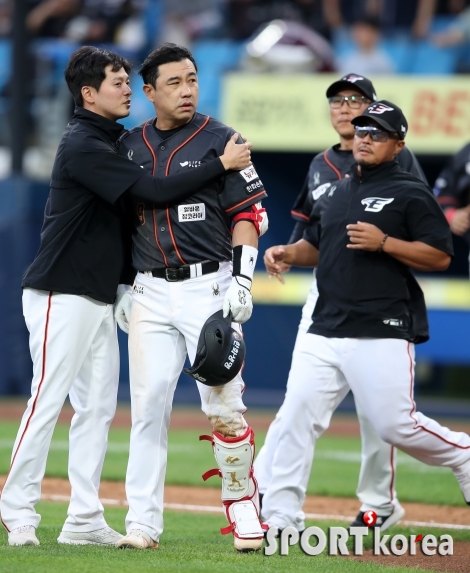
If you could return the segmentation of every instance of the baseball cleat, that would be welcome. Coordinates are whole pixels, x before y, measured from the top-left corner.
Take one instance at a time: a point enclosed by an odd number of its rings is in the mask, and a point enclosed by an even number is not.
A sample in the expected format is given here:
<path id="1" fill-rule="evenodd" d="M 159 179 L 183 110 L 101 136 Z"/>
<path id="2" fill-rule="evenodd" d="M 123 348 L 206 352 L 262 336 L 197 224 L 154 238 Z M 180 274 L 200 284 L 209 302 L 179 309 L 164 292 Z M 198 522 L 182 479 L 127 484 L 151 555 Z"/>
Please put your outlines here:
<path id="1" fill-rule="evenodd" d="M 381 532 L 385 531 L 404 517 L 405 513 L 404 508 L 399 504 L 391 514 L 385 516 L 381 516 L 377 515 L 377 519 L 374 525 L 368 526 L 364 519 L 364 514 L 367 512 L 360 511 L 356 517 L 353 523 L 351 523 L 349 527 L 369 527 L 370 529 L 374 529 L 378 528 Z"/>
<path id="2" fill-rule="evenodd" d="M 40 545 L 39 541 L 36 536 L 36 528 L 31 525 L 25 525 L 14 529 L 8 533 L 8 542 L 10 546 L 21 546 Z"/>
<path id="3" fill-rule="evenodd" d="M 159 544 L 150 537 L 145 531 L 139 529 L 135 529 L 130 531 L 127 535 L 123 537 L 116 543 L 116 547 L 122 549 L 157 549 Z"/>
<path id="4" fill-rule="evenodd" d="M 76 532 L 62 531 L 57 540 L 59 544 L 80 545 L 92 545 L 115 546 L 118 541 L 123 538 L 123 535 L 114 530 L 109 527 L 105 527 L 91 532 Z"/>

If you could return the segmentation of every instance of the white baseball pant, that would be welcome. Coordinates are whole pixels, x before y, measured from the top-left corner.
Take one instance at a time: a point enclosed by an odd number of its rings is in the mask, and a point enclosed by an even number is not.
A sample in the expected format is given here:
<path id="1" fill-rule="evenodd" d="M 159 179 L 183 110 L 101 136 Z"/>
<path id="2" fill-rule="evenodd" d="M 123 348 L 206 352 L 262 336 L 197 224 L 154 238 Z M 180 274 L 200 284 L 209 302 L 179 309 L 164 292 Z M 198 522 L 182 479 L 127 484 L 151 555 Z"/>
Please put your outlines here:
<path id="1" fill-rule="evenodd" d="M 267 523 L 281 528 L 292 525 L 300 529 L 304 527 L 302 510 L 317 438 L 328 427 L 332 413 L 351 388 L 357 403 L 365 413 L 381 439 L 429 465 L 446 466 L 456 470 L 470 461 L 470 438 L 466 433 L 454 432 L 416 411 L 413 395 L 414 377 L 414 345 L 400 339 L 373 339 L 329 338 L 307 333 L 300 343 L 292 364 L 289 390 L 286 395 L 279 431 L 279 444 L 273 459 L 271 479 L 263 499 L 263 516 Z M 305 455 L 298 457 L 298 450 L 305 449 Z"/>
<path id="2" fill-rule="evenodd" d="M 224 296 L 231 282 L 231 262 L 221 263 L 218 272 L 179 282 L 168 282 L 163 279 L 155 278 L 149 273 L 137 273 L 135 284 L 129 334 L 129 353 L 132 424 L 129 459 L 126 480 L 126 491 L 129 504 L 129 511 L 126 518 L 126 530 L 139 529 L 146 531 L 154 540 L 158 540 L 163 530 L 163 504 L 164 484 L 167 461 L 168 430 L 174 392 L 187 355 L 193 364 L 201 330 L 207 318 L 222 308 Z M 242 436 L 248 427 L 243 415 L 246 410 L 242 398 L 244 382 L 238 374 L 233 380 L 221 387 L 209 387 L 196 381 L 201 398 L 202 408 L 215 430 L 225 436 Z M 241 331 L 240 325 L 233 323 L 233 327 Z"/>
<path id="3" fill-rule="evenodd" d="M 387 515 L 391 513 L 397 503 L 397 497 L 395 487 L 396 465 L 396 453 L 395 448 L 381 439 L 356 400 L 356 409 L 360 425 L 362 448 L 361 468 L 356 493 L 362 504 L 361 511 L 373 510 L 379 515 Z M 258 481 L 260 493 L 264 494 L 268 487 L 272 473 L 272 463 L 278 444 L 282 416 L 285 409 L 283 404 L 269 428 L 265 442 L 254 462 L 255 474 Z M 319 295 L 315 277 L 303 308 L 293 353 L 293 359 L 299 351 L 300 343 L 307 332 L 312 322 L 312 314 Z M 302 446 L 297 452 L 299 459 L 307 454 Z M 287 392 L 289 392 L 292 370 L 287 383 Z"/>
<path id="4" fill-rule="evenodd" d="M 101 473 L 107 445 L 108 430 L 115 413 L 119 375 L 119 353 L 113 305 L 100 302 L 84 296 L 55 293 L 31 289 L 23 289 L 23 312 L 30 335 L 30 350 L 33 361 L 33 375 L 31 396 L 21 422 L 13 450 L 10 470 L 0 500 L 1 521 L 9 531 L 24 525 L 38 526 L 41 518 L 34 506 L 40 499 L 41 485 L 53 431 L 68 393 L 75 412 L 72 420 L 69 438 L 69 462 L 68 469 L 72 492 L 64 531 L 92 531 L 106 527 L 102 505 L 98 496 Z"/>

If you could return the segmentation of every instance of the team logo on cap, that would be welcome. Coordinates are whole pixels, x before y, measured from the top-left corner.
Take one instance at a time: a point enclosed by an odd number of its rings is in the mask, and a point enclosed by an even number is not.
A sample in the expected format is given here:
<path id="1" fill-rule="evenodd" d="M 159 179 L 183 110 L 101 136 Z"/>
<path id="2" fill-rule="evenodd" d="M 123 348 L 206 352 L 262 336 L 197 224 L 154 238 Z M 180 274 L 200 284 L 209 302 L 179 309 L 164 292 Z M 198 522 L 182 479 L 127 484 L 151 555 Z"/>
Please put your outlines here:
<path id="1" fill-rule="evenodd" d="M 384 206 L 391 203 L 395 198 L 385 198 L 369 197 L 371 198 L 366 198 L 361 201 L 361 204 L 366 205 L 365 211 L 374 212 L 380 212 Z"/>
<path id="2" fill-rule="evenodd" d="M 364 80 L 364 77 L 353 74 L 352 74 L 342 78 L 342 81 L 346 81 L 352 83 L 353 83 L 360 80 Z"/>
<path id="3" fill-rule="evenodd" d="M 394 108 L 391 107 L 384 104 L 379 104 L 377 105 L 373 105 L 368 108 L 368 112 L 371 113 L 378 114 L 382 114 L 385 112 L 390 111 L 394 111 Z"/>

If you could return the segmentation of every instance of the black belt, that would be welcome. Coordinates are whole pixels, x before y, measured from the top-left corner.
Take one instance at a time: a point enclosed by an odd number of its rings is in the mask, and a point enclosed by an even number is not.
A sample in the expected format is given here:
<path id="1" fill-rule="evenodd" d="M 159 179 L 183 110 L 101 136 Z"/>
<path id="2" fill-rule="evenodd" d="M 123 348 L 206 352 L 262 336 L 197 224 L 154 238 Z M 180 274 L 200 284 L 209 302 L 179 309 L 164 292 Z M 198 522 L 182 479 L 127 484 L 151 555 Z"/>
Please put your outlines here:
<path id="1" fill-rule="evenodd" d="M 158 268 L 148 271 L 154 278 L 162 278 L 169 282 L 176 282 L 198 277 L 215 272 L 219 270 L 219 262 L 209 261 L 203 261 L 201 262 L 174 268 L 169 267 L 163 268 Z"/>

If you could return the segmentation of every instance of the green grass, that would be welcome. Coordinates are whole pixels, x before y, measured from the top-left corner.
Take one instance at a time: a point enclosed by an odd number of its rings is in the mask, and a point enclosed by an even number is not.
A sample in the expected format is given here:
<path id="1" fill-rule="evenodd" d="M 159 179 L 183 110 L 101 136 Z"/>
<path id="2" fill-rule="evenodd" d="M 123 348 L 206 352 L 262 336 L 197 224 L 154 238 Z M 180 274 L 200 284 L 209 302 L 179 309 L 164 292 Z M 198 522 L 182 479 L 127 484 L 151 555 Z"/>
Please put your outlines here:
<path id="1" fill-rule="evenodd" d="M 313 494 L 340 497 L 354 497 L 360 466 L 360 439 L 356 437 L 329 436 L 325 435 L 318 441 L 308 493 Z M 400 452 L 398 456 L 397 488 L 399 499 L 403 501 L 460 506 L 464 505 L 459 487 L 450 469 L 427 466 Z M 166 483 L 212 487 L 219 487 L 216 477 L 204 483 L 200 475 L 216 465 L 209 442 L 198 442 L 199 431 L 195 430 L 171 430 L 169 437 L 169 453 Z M 125 476 L 129 438 L 129 429 L 118 428 L 111 430 L 108 450 L 103 473 L 103 479 L 122 481 Z M 55 431 L 46 471 L 46 475 L 67 478 L 67 452 L 68 426 L 58 425 Z M 17 422 L 0 422 L 0 475 L 8 472 L 11 450 L 18 426 Z M 257 436 L 258 449 L 264 440 L 265 435 L 258 431 Z"/>
<path id="2" fill-rule="evenodd" d="M 231 536 L 221 536 L 217 530 L 223 524 L 223 516 L 202 515 L 171 512 L 165 512 L 165 531 L 162 537 L 160 549 L 156 551 L 120 551 L 116 549 L 90 546 L 66 546 L 57 544 L 56 540 L 66 515 L 66 504 L 41 502 L 36 507 L 43 517 L 37 535 L 41 543 L 40 547 L 10 547 L 6 545 L 7 537 L 4 531 L 0 531 L 0 570 L 4 573 L 137 573 L 152 572 L 167 573 L 213 573 L 265 573 L 283 572 L 296 573 L 318 571 L 329 573 L 404 573 L 416 570 L 408 567 L 388 567 L 353 561 L 338 557 L 329 557 L 324 554 L 314 557 L 304 555 L 298 547 L 291 548 L 288 556 L 264 556 L 263 551 L 256 554 L 239 554 L 233 549 Z M 106 508 L 108 524 L 119 531 L 123 531 L 125 509 Z M 396 527 L 395 533 L 417 533 L 409 529 Z M 464 539 L 465 533 L 454 531 L 454 540 Z M 322 523 L 322 529 L 340 523 Z M 432 533 L 431 529 L 425 533 Z M 434 532 L 438 535 L 443 532 Z"/>

